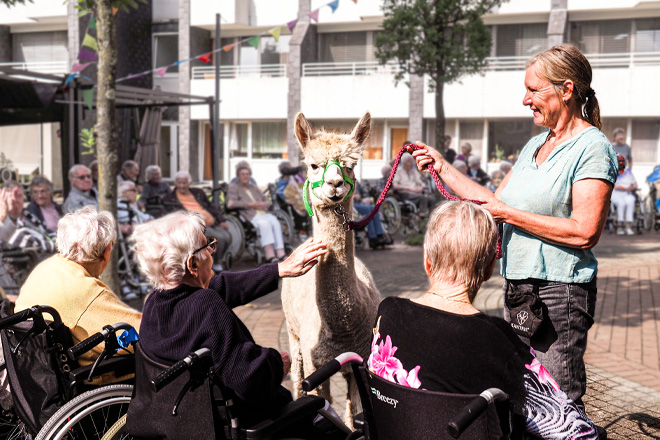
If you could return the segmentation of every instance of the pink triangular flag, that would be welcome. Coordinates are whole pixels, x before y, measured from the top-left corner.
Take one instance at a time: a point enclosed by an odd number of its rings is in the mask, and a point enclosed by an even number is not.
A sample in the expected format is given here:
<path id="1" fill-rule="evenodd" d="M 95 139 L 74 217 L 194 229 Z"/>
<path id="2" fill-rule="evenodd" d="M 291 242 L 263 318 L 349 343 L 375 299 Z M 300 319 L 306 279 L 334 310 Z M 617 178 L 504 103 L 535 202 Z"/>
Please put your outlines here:
<path id="1" fill-rule="evenodd" d="M 296 25 L 298 21 L 298 18 L 287 23 L 287 27 L 288 26 L 290 32 L 293 32 L 293 29 Z"/>
<path id="2" fill-rule="evenodd" d="M 319 9 L 317 9 L 307 14 L 310 18 L 317 22 L 318 22 L 318 19 Z"/>
<path id="3" fill-rule="evenodd" d="M 71 73 L 77 73 L 81 72 L 87 67 L 93 63 L 84 63 L 82 64 L 78 63 L 74 63 L 71 70 Z"/>
<path id="4" fill-rule="evenodd" d="M 161 77 L 164 77 L 168 69 L 168 66 L 166 66 L 154 70 L 153 72 L 157 75 Z"/>

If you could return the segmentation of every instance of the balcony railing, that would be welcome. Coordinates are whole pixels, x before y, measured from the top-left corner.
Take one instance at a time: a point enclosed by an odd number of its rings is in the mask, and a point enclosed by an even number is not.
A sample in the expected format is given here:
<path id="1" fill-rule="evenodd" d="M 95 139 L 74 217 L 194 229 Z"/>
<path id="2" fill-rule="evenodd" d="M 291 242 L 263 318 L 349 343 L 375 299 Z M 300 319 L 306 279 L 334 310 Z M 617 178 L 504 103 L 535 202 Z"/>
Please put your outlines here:
<path id="1" fill-rule="evenodd" d="M 614 67 L 629 67 L 647 65 L 660 65 L 660 52 L 639 52 L 637 53 L 619 53 L 597 54 L 585 54 L 590 63 L 593 68 Z M 531 57 L 525 56 L 512 56 L 510 57 L 489 57 L 486 59 L 487 63 L 487 70 L 495 71 L 512 70 L 524 70 L 528 61 Z"/>
<path id="2" fill-rule="evenodd" d="M 242 77 L 285 77 L 287 72 L 287 64 L 266 64 L 264 65 L 249 65 L 227 66 L 220 66 L 220 79 L 232 79 Z M 215 79 L 215 67 L 211 66 L 192 67 L 192 79 Z"/>
<path id="3" fill-rule="evenodd" d="M 26 70 L 41 73 L 58 75 L 67 73 L 69 69 L 68 63 L 65 61 L 49 61 L 45 62 L 22 62 L 0 63 L 0 68 L 4 67 L 8 67 L 20 70 Z"/>
<path id="4" fill-rule="evenodd" d="M 328 63 L 309 63 L 303 64 L 303 68 L 302 75 L 307 77 L 314 76 L 347 76 L 370 75 L 393 75 L 401 72 L 401 68 L 395 63 L 389 63 L 385 65 L 381 65 L 378 61 L 366 61 L 364 62 L 350 62 Z"/>

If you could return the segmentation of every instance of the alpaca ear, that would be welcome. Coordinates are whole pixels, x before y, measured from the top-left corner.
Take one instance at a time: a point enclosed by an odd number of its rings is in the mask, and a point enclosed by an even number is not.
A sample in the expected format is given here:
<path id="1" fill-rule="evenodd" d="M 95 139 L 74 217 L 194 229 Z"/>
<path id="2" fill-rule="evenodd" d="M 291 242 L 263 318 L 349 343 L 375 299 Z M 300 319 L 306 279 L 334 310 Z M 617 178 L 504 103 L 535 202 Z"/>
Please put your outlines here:
<path id="1" fill-rule="evenodd" d="M 351 139 L 359 145 L 363 144 L 369 136 L 371 128 L 371 117 L 369 112 L 366 112 L 357 124 L 353 130 L 351 134 Z"/>
<path id="2" fill-rule="evenodd" d="M 305 117 L 302 112 L 298 112 L 295 119 L 294 128 L 295 135 L 299 143 L 301 150 L 305 150 L 308 144 L 311 139 L 312 133 L 311 127 L 309 123 Z"/>

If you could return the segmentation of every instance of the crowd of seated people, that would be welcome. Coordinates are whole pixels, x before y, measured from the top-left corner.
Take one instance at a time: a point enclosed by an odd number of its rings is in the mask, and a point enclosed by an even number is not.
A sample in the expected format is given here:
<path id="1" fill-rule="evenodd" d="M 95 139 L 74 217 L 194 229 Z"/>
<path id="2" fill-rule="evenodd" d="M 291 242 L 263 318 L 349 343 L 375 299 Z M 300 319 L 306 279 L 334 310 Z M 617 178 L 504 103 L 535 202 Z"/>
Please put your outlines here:
<path id="1" fill-rule="evenodd" d="M 397 192 L 399 196 L 412 202 L 417 206 L 420 217 L 426 217 L 435 201 L 434 197 L 426 194 L 424 190 L 427 186 L 422 180 L 421 174 L 416 168 L 414 159 L 411 155 L 406 153 L 401 157 L 401 162 L 393 181 L 393 187 Z"/>
<path id="2" fill-rule="evenodd" d="M 118 186 L 117 215 L 117 219 L 121 231 L 124 236 L 129 236 L 137 225 L 154 219 L 150 214 L 141 211 L 137 203 L 137 191 L 135 183 L 131 181 L 122 181 Z"/>
<path id="3" fill-rule="evenodd" d="M 7 181 L 4 185 L 0 193 L 0 242 L 4 248 L 32 248 L 42 253 L 46 254 L 54 252 L 55 246 L 49 233 L 44 223 L 34 214 L 30 211 L 24 209 L 25 198 L 22 186 L 17 181 Z"/>

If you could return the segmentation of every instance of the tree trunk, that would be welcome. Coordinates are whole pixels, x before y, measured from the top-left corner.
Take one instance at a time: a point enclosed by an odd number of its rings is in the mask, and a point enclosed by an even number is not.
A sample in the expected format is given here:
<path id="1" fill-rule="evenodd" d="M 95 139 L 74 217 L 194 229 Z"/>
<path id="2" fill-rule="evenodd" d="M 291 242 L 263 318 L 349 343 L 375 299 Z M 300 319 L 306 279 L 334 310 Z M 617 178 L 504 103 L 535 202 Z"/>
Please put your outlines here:
<path id="1" fill-rule="evenodd" d="M 118 162 L 115 105 L 115 90 L 117 55 L 116 44 L 116 32 L 111 0 L 95 0 L 96 10 L 98 49 L 97 108 L 96 140 L 99 166 L 98 194 L 99 202 L 99 210 L 110 211 L 116 219 L 117 215 L 117 160 Z M 103 280 L 114 293 L 121 294 L 119 283 L 117 265 L 117 246 L 115 246 L 110 263 L 102 275 Z"/>
<path id="2" fill-rule="evenodd" d="M 445 115 L 443 99 L 444 89 L 444 83 L 436 81 L 435 94 L 436 127 L 435 133 L 436 133 L 435 147 L 439 151 L 444 155 L 445 151 L 444 150 L 445 122 Z"/>

